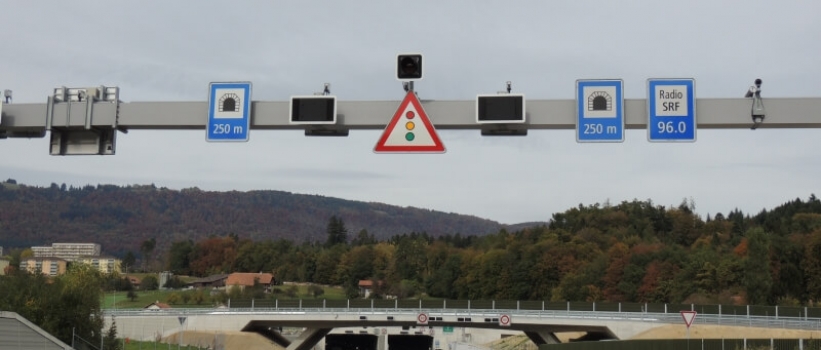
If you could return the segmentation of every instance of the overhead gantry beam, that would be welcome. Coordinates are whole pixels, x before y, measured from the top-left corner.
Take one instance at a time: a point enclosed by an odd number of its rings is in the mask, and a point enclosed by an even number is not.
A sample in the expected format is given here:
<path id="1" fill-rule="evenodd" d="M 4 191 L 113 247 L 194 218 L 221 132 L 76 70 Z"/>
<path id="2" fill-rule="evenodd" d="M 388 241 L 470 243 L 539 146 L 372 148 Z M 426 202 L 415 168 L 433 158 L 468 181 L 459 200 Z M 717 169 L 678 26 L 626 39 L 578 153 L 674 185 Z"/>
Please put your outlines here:
<path id="1" fill-rule="evenodd" d="M 49 128 L 115 127 L 120 130 L 137 129 L 173 130 L 178 129 L 204 129 L 207 123 L 208 102 L 146 102 L 116 103 L 99 101 L 93 103 L 89 113 L 85 102 L 50 104 L 7 104 L 3 106 L 0 131 L 8 136 L 36 136 L 37 131 L 44 134 Z M 574 100 L 526 100 L 526 121 L 520 124 L 477 124 L 475 101 L 422 101 L 425 112 L 437 129 L 449 130 L 458 129 L 476 130 L 506 128 L 510 130 L 576 129 L 576 105 Z M 338 101 L 338 123 L 331 125 L 296 125 L 289 123 L 289 102 L 253 101 L 251 111 L 251 130 L 305 130 L 318 128 L 332 130 L 383 130 L 396 111 L 400 101 Z M 764 98 L 767 113 L 761 128 L 821 128 L 821 98 Z M 749 129 L 752 124 L 751 113 L 752 99 L 742 98 L 725 99 L 696 99 L 697 128 L 702 129 Z M 647 99 L 625 99 L 625 128 L 630 129 L 647 129 Z"/>

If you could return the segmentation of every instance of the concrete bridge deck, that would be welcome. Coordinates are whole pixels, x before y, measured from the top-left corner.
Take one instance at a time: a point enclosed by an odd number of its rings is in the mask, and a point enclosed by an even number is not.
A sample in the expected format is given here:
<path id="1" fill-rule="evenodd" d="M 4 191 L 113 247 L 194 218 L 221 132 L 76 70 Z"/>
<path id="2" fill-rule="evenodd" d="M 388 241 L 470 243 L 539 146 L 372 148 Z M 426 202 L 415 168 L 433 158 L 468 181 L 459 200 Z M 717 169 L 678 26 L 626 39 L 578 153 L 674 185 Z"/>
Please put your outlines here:
<path id="1" fill-rule="evenodd" d="M 679 312 L 655 312 L 544 310 L 503 309 L 421 308 L 277 307 L 272 308 L 189 308 L 158 310 L 104 310 L 109 325 L 113 316 L 116 320 L 119 335 L 134 339 L 149 340 L 186 330 L 211 331 L 242 331 L 258 333 L 289 349 L 307 349 L 314 345 L 326 335 L 334 331 L 339 332 L 356 330 L 355 333 L 434 334 L 447 339 L 444 329 L 479 330 L 497 330 L 509 334 L 524 333 L 537 344 L 557 342 L 556 333 L 571 332 L 585 332 L 588 340 L 627 339 L 639 333 L 667 324 L 684 324 Z M 695 323 L 755 327 L 821 330 L 821 318 L 808 317 L 806 313 L 801 317 L 708 314 L 698 314 Z M 303 333 L 290 337 L 283 336 L 282 329 L 300 329 Z"/>

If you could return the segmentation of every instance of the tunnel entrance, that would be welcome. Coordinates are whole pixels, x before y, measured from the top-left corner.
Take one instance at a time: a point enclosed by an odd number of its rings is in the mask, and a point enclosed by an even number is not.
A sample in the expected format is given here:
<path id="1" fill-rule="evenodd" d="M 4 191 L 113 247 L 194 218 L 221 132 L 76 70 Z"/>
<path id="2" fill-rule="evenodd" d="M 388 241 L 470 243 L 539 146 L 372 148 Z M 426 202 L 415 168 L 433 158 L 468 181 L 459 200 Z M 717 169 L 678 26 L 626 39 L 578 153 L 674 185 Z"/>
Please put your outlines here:
<path id="1" fill-rule="evenodd" d="M 329 334 L 325 336 L 325 350 L 377 350 L 378 338 L 376 335 L 364 334 Z"/>
<path id="2" fill-rule="evenodd" d="M 409 335 L 402 334 L 398 335 L 388 335 L 388 350 L 434 350 L 433 348 L 434 340 L 432 336 L 426 335 Z"/>

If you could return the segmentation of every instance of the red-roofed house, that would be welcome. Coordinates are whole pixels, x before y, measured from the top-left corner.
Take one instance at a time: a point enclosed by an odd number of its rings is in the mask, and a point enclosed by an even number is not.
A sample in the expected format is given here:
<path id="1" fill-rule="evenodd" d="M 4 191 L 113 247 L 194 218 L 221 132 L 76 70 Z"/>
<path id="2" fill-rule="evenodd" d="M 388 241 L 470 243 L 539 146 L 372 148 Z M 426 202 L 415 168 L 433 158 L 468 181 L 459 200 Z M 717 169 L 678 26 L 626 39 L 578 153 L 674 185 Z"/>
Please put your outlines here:
<path id="1" fill-rule="evenodd" d="M 266 292 L 270 291 L 270 287 L 276 282 L 272 273 L 233 273 L 228 276 L 225 282 L 226 288 L 230 288 L 235 286 L 240 288 L 241 290 L 247 287 L 254 287 L 255 282 L 264 287 Z"/>
<path id="2" fill-rule="evenodd" d="M 171 306 L 165 303 L 164 303 L 157 301 L 155 302 L 150 304 L 145 307 L 144 308 L 144 309 L 153 310 L 160 310 L 171 309 Z"/>
<path id="3" fill-rule="evenodd" d="M 126 276 L 130 283 L 135 289 L 139 289 L 141 282 L 141 281 L 138 277 L 132 276 Z"/>
<path id="4" fill-rule="evenodd" d="M 359 288 L 360 295 L 364 297 L 364 298 L 368 298 L 374 290 L 374 284 L 372 280 L 360 280 L 358 284 Z M 383 281 L 379 281 L 379 286 L 384 286 L 384 282 Z"/>

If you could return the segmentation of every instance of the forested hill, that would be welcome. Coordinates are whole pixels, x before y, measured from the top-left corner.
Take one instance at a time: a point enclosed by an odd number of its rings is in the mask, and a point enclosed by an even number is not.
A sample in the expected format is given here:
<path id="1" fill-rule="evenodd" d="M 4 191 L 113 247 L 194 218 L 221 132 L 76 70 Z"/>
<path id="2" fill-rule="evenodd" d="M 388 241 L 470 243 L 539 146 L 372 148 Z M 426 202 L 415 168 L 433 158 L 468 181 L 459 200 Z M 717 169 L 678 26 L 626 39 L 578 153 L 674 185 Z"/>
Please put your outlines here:
<path id="1" fill-rule="evenodd" d="M 352 201 L 315 195 L 305 195 L 279 191 L 213 192 L 196 189 L 172 190 L 151 185 L 122 187 L 111 185 L 88 186 L 77 188 L 54 184 L 47 188 L 24 185 L 10 179 L 0 184 L 0 246 L 20 247 L 58 242 L 99 242 L 106 253 L 119 254 L 129 250 L 137 251 L 141 242 L 154 237 L 161 248 L 171 242 L 186 239 L 198 240 L 211 236 L 236 235 L 254 240 L 286 239 L 297 242 L 326 240 L 329 217 L 335 216 L 341 219 L 352 237 L 364 229 L 376 238 L 383 240 L 395 235 L 414 232 L 425 232 L 432 236 L 459 234 L 463 236 L 482 235 L 496 232 L 502 227 L 501 223 L 472 216 L 407 207 Z"/>

